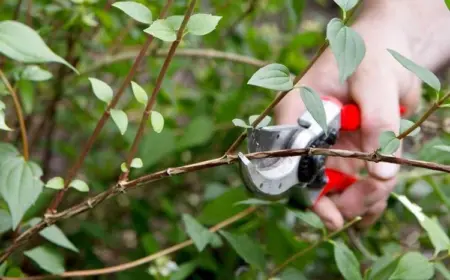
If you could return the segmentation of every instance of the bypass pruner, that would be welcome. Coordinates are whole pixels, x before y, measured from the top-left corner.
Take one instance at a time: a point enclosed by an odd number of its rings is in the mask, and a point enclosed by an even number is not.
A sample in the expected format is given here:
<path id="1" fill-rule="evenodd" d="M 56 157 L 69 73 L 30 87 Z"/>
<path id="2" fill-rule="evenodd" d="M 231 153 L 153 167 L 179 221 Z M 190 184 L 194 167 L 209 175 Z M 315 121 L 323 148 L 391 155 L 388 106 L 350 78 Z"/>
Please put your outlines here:
<path id="1" fill-rule="evenodd" d="M 288 197 L 290 201 L 301 207 L 309 207 L 316 203 L 321 197 L 331 192 L 339 192 L 344 190 L 356 181 L 356 177 L 325 167 L 326 155 L 308 155 L 255 159 L 251 160 L 239 152 L 240 170 L 242 178 L 247 189 L 256 196 L 264 199 L 275 200 Z M 334 145 L 341 131 L 354 131 L 359 129 L 361 121 L 360 111 L 357 105 L 353 104 L 342 105 L 339 101 L 328 97 L 322 98 L 326 116 L 327 129 L 326 133 L 307 111 L 298 118 L 297 125 L 278 125 L 247 129 L 247 145 L 248 153 L 288 149 L 319 148 L 327 148 Z M 400 112 L 404 114 L 404 108 L 400 107 Z"/>

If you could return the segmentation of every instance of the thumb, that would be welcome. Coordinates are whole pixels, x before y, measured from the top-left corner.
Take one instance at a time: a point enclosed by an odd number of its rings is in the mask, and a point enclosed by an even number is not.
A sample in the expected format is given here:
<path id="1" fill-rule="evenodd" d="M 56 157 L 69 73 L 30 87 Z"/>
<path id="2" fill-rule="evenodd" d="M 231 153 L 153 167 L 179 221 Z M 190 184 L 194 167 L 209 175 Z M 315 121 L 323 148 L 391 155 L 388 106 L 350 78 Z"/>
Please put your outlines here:
<path id="1" fill-rule="evenodd" d="M 399 89 L 392 76 L 383 73 L 387 72 L 382 71 L 363 71 L 365 77 L 355 76 L 351 83 L 350 88 L 355 102 L 359 105 L 361 113 L 361 149 L 366 152 L 373 152 L 379 148 L 379 138 L 381 134 L 386 131 L 392 131 L 396 134 L 398 133 L 400 124 L 399 97 Z M 387 180 L 395 176 L 399 168 L 398 165 L 382 162 L 378 163 L 372 162 L 366 162 L 367 169 L 370 175 L 380 180 Z M 400 156 L 400 151 L 397 151 L 396 155 Z"/>

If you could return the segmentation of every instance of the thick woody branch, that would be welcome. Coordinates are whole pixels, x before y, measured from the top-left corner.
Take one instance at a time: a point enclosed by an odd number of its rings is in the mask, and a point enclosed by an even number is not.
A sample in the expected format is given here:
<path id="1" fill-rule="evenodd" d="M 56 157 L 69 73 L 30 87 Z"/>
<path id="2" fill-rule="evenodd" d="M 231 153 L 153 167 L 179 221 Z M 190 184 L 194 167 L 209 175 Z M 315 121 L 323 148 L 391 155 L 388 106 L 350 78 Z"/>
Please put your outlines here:
<path id="1" fill-rule="evenodd" d="M 159 180 L 171 176 L 207 169 L 218 166 L 234 163 L 238 161 L 237 155 L 230 155 L 228 156 L 172 168 L 168 168 L 164 170 L 137 178 L 137 179 L 119 184 L 70 208 L 55 214 L 47 214 L 45 220 L 36 225 L 20 235 L 11 246 L 4 251 L 0 256 L 0 263 L 5 260 L 10 253 L 25 243 L 39 231 L 61 220 L 67 219 L 91 209 L 107 199 L 113 197 L 134 187 Z M 305 149 L 298 149 L 280 150 L 247 154 L 246 157 L 250 159 L 257 159 L 275 157 L 283 157 L 307 155 L 323 155 L 335 157 L 352 158 L 375 162 L 387 162 L 397 164 L 424 168 L 443 172 L 450 173 L 450 165 L 444 165 L 436 163 L 389 156 L 372 153 L 334 149 L 314 148 L 309 148 Z"/>

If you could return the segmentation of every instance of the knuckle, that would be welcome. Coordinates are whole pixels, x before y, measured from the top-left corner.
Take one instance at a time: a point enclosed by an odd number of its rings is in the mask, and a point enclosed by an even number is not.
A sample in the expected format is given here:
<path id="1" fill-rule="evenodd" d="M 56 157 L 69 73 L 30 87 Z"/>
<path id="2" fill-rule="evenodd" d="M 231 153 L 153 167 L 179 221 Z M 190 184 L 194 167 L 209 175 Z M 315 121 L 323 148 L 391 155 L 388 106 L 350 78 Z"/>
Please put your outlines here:
<path id="1" fill-rule="evenodd" d="M 379 112 L 379 108 L 374 108 L 372 112 L 363 113 L 361 126 L 362 130 L 372 132 L 370 133 L 381 131 L 396 129 L 398 125 L 398 124 L 391 116 L 387 114 L 383 114 Z"/>

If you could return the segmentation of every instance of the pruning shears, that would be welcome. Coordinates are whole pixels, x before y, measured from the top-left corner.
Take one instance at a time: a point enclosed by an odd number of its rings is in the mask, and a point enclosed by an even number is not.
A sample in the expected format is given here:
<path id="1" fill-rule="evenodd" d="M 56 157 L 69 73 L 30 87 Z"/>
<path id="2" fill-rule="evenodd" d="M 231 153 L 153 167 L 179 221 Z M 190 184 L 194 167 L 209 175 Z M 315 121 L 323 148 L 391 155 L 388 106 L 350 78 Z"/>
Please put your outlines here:
<path id="1" fill-rule="evenodd" d="M 254 159 L 250 160 L 243 153 L 238 153 L 240 165 L 241 176 L 247 189 L 257 197 L 269 200 L 277 200 L 288 197 L 289 201 L 302 208 L 314 206 L 324 195 L 336 192 L 342 192 L 356 182 L 357 178 L 351 174 L 347 174 L 335 169 L 325 168 L 326 155 L 309 155 Z M 355 104 L 343 104 L 331 97 L 322 97 L 323 104 L 326 116 L 327 131 L 325 132 L 308 111 L 302 114 L 295 125 L 278 125 L 247 129 L 247 147 L 249 153 L 288 149 L 321 148 L 328 148 L 334 145 L 341 131 L 354 131 L 359 129 L 361 122 L 360 108 Z M 401 106 L 400 113 L 404 114 L 405 108 Z"/>

